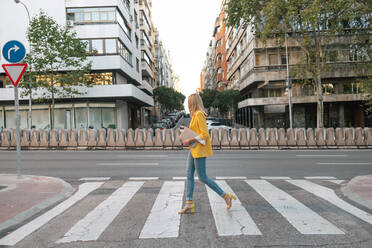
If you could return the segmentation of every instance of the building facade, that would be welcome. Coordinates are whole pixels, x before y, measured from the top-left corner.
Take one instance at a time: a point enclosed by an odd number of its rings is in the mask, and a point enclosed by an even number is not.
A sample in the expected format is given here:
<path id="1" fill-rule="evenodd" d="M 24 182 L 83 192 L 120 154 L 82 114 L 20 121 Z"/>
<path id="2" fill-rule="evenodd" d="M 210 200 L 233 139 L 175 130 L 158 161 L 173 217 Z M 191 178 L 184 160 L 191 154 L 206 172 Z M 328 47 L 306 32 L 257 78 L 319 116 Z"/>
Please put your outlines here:
<path id="1" fill-rule="evenodd" d="M 31 16 L 37 15 L 40 9 L 55 19 L 58 23 L 67 27 L 77 33 L 77 37 L 87 43 L 88 60 L 92 62 L 92 69 L 88 77 L 93 81 L 93 88 L 86 88 L 86 94 L 67 99 L 60 97 L 56 98 L 54 117 L 54 128 L 68 129 L 77 128 L 120 128 L 125 129 L 149 126 L 150 109 L 154 104 L 152 93 L 155 82 L 154 77 L 154 60 L 152 36 L 151 1 L 143 0 L 58 0 L 53 1 L 43 0 L 37 0 L 30 2 L 24 1 L 29 8 Z M 14 96 L 12 86 L 1 67 L 0 72 L 0 127 L 10 128 L 15 127 Z M 40 104 L 34 101 L 32 109 L 32 126 L 36 128 L 49 128 L 51 112 L 50 99 Z M 14 22 L 15 27 L 2 36 L 1 45 L 8 40 L 16 39 L 22 41 L 28 51 L 29 46 L 25 36 L 25 30 L 28 26 L 27 20 Z M 5 21 L 0 24 L 0 31 L 8 30 L 6 26 L 7 21 L 12 21 L 14 14 L 23 11 L 16 3 L 10 1 L 3 6 L 8 10 L 2 14 Z M 30 126 L 28 122 L 28 97 L 20 97 L 21 128 L 26 128 Z M 41 98 L 43 89 L 33 92 L 33 99 Z"/>

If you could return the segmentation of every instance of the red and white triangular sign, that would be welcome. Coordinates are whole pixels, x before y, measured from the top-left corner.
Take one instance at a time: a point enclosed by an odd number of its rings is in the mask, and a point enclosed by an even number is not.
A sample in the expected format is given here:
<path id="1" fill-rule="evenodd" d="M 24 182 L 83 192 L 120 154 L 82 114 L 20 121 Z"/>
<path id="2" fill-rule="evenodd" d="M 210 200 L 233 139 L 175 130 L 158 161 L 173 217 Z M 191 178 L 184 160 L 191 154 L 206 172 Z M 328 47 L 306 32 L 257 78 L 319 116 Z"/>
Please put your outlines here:
<path id="1" fill-rule="evenodd" d="M 27 64 L 3 64 L 2 66 L 4 70 L 15 87 L 17 85 L 25 71 L 27 67 Z"/>

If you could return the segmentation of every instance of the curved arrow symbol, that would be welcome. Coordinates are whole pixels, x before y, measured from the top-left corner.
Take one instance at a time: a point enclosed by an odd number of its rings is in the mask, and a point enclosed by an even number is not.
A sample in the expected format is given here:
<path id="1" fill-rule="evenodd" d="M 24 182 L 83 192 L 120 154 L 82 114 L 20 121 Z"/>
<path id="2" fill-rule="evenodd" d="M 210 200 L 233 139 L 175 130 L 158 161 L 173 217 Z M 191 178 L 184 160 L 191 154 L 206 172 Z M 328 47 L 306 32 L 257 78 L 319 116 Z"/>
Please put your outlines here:
<path id="1" fill-rule="evenodd" d="M 16 45 L 13 46 L 15 47 L 10 48 L 8 51 L 8 59 L 10 59 L 10 52 L 12 51 L 16 52 L 21 48 Z"/>

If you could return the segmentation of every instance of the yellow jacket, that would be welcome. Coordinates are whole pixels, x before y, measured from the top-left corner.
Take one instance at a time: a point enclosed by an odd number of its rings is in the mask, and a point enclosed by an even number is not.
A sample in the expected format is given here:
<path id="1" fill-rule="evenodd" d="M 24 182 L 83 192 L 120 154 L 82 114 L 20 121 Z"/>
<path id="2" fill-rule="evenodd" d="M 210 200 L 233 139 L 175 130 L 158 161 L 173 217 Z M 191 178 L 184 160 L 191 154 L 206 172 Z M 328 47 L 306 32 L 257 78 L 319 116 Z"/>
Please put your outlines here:
<path id="1" fill-rule="evenodd" d="M 198 142 L 197 143 L 195 147 L 190 147 L 191 153 L 193 158 L 198 158 L 212 156 L 213 154 L 210 138 L 206 122 L 206 117 L 205 115 L 202 111 L 198 110 L 193 114 L 189 127 L 190 129 L 199 135 L 199 137 L 205 141 L 205 145 L 202 144 Z"/>

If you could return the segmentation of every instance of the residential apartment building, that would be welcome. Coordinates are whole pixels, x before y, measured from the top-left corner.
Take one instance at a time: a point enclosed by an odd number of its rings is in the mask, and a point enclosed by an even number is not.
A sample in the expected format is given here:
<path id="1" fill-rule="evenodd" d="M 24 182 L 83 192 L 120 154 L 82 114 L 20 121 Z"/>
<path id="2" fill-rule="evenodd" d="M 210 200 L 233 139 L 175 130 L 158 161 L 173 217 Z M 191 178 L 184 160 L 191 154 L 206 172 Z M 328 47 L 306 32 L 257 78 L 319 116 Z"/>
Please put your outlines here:
<path id="1" fill-rule="evenodd" d="M 174 84 L 174 75 L 172 67 L 170 60 L 169 51 L 166 50 L 159 36 L 159 32 L 157 29 L 155 32 L 155 61 L 156 61 L 155 65 L 156 75 L 157 75 L 156 84 L 157 87 L 162 86 L 173 88 Z"/>
<path id="2" fill-rule="evenodd" d="M 245 126 L 258 128 L 263 127 L 289 127 L 289 118 L 288 97 L 286 87 L 286 54 L 284 44 L 280 44 L 275 40 L 270 40 L 264 45 L 256 40 L 249 26 L 245 29 L 241 28 L 229 28 L 227 32 L 228 50 L 227 48 L 228 72 L 227 77 L 234 87 L 238 88 L 245 99 L 239 103 L 237 115 L 237 122 Z M 362 106 L 362 101 L 366 99 L 361 89 L 358 79 L 362 75 L 358 69 L 358 65 L 363 63 L 353 50 L 348 37 L 337 37 L 337 42 L 332 50 L 332 57 L 327 59 L 327 63 L 332 64 L 333 69 L 326 72 L 322 77 L 324 97 L 324 127 L 330 127 L 363 126 L 372 124 L 366 117 L 365 112 Z M 293 127 L 316 127 L 317 99 L 316 93 L 313 85 L 304 85 L 301 78 L 293 78 L 292 95 L 293 109 L 292 107 Z M 294 39 L 288 38 L 289 71 L 302 60 L 303 53 Z M 372 76 L 372 70 L 363 71 L 364 76 Z"/>
<path id="3" fill-rule="evenodd" d="M 231 88 L 239 90 L 244 98 L 239 104 L 236 115 L 236 122 L 247 127 L 259 128 L 264 127 L 282 127 L 286 128 L 290 127 L 289 118 L 288 91 L 286 87 L 287 71 L 285 43 L 279 43 L 275 40 L 270 40 L 264 45 L 257 40 L 252 32 L 251 27 L 243 28 L 226 27 L 223 36 L 222 31 L 224 25 L 222 16 L 225 0 L 223 0 L 220 14 L 216 21 L 215 30 L 207 54 L 201 74 L 202 87 L 222 90 Z M 327 63 L 333 67 L 322 77 L 324 97 L 324 127 L 330 127 L 363 126 L 372 125 L 371 119 L 367 119 L 362 103 L 366 98 L 360 83 L 360 77 L 372 76 L 372 69 L 361 72 L 358 68 L 362 63 L 360 54 L 352 48 L 350 37 L 337 37 L 337 41 L 331 49 Z M 293 127 L 316 127 L 317 119 L 317 98 L 314 86 L 303 84 L 302 78 L 292 78 Z M 298 43 L 289 37 L 288 42 L 289 70 L 293 69 L 301 61 L 303 54 Z M 226 81 L 219 72 L 224 72 L 223 61 L 224 55 L 219 48 L 225 43 L 227 68 L 226 73 Z M 222 63 L 214 58 L 222 57 Z"/>
<path id="4" fill-rule="evenodd" d="M 59 24 L 66 25 L 82 40 L 87 42 L 88 59 L 92 62 L 92 70 L 88 77 L 93 81 L 93 87 L 86 90 L 86 94 L 69 99 L 60 97 L 56 98 L 55 113 L 55 128 L 59 129 L 84 128 L 104 128 L 113 127 L 126 129 L 131 128 L 143 127 L 149 124 L 150 109 L 154 104 L 152 93 L 155 81 L 153 46 L 153 24 L 151 18 L 151 1 L 145 0 L 38 0 L 34 0 L 28 6 L 31 16 L 38 14 L 40 8 L 56 20 Z M 13 89 L 1 67 L 0 72 L 0 127 L 11 128 L 15 126 L 14 98 Z M 50 123 L 51 108 L 50 101 L 41 104 L 35 101 L 33 105 L 32 118 L 32 125 L 37 128 L 47 128 Z M 25 29 L 28 25 L 26 19 L 25 22 L 14 22 L 12 29 L 8 29 L 7 24 L 3 22 L 0 26 L 0 31 L 7 30 L 5 35 L 1 37 L 1 44 L 13 39 L 19 40 L 28 48 L 28 43 L 25 37 Z M 28 128 L 28 97 L 20 97 L 21 128 Z M 12 1 L 6 4 L 7 10 L 3 14 L 4 19 L 9 20 L 24 9 Z M 42 91 L 38 90 L 32 94 L 34 99 L 39 98 Z"/>

